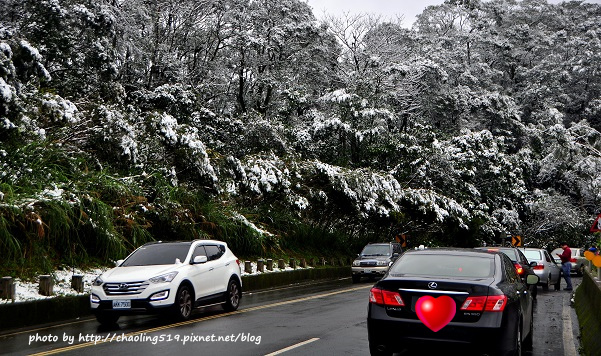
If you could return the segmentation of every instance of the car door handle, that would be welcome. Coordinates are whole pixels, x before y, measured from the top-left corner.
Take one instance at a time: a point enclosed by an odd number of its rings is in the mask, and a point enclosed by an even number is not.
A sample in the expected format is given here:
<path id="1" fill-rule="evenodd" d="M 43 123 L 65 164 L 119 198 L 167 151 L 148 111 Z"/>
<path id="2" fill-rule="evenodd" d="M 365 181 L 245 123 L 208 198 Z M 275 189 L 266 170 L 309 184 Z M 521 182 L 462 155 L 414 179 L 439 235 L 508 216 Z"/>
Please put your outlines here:
<path id="1" fill-rule="evenodd" d="M 214 269 L 214 267 L 210 267 L 209 270 L 209 271 L 213 271 Z"/>
<path id="2" fill-rule="evenodd" d="M 231 262 L 229 262 L 225 264 L 225 266 L 229 266 Z"/>

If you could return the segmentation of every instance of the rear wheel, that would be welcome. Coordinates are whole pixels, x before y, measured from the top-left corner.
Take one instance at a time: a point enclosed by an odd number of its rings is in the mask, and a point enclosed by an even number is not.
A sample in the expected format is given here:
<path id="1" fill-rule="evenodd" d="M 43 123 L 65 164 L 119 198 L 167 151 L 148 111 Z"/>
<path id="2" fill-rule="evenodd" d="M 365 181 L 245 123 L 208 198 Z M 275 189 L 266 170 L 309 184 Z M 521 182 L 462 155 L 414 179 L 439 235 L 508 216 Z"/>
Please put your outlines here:
<path id="1" fill-rule="evenodd" d="M 241 298 L 241 289 L 237 281 L 233 279 L 231 279 L 228 284 L 228 288 L 226 292 L 226 300 L 223 306 L 224 310 L 228 311 L 232 311 L 236 310 L 239 306 Z"/>
<path id="2" fill-rule="evenodd" d="M 542 285 L 543 292 L 544 291 L 548 291 L 550 287 L 551 283 L 551 275 L 549 275 L 548 277 L 547 275 L 547 280 L 545 284 Z"/>
<path id="3" fill-rule="evenodd" d="M 120 316 L 113 313 L 103 312 L 97 312 L 95 315 L 98 322 L 102 325 L 112 325 L 116 324 Z"/>
<path id="4" fill-rule="evenodd" d="M 175 303 L 173 307 L 173 313 L 176 318 L 180 320 L 185 320 L 189 319 L 193 308 L 193 298 L 190 289 L 187 285 L 181 285 L 178 289 L 175 300 Z"/>
<path id="5" fill-rule="evenodd" d="M 584 267 L 585 269 L 584 265 L 582 265 L 578 267 L 576 271 L 576 275 L 578 276 L 582 276 L 584 273 Z"/>
<path id="6" fill-rule="evenodd" d="M 519 325 L 517 328 L 516 336 L 515 345 L 513 353 L 514 356 L 522 356 L 522 335 L 521 328 Z"/>
<path id="7" fill-rule="evenodd" d="M 529 333 L 523 343 L 523 350 L 527 351 L 531 351 L 533 347 L 533 308 L 532 310 L 530 320 Z"/>

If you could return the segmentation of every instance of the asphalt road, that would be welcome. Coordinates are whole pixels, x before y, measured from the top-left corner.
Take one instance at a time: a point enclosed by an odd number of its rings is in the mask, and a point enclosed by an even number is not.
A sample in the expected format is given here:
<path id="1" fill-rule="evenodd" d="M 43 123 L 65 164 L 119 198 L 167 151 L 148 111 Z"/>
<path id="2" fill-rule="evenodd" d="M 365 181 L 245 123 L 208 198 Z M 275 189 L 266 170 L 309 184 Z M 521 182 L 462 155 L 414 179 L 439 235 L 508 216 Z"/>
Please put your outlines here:
<path id="1" fill-rule="evenodd" d="M 152 316 L 122 317 L 117 328 L 102 329 L 94 319 L 75 320 L 58 325 L 42 326 L 9 332 L 0 335 L 0 354 L 21 355 L 31 354 L 46 355 L 58 353 L 96 355 L 135 355 L 176 354 L 192 352 L 196 355 L 270 355 L 283 354 L 287 356 L 300 355 L 369 355 L 366 326 L 367 303 L 369 289 L 373 283 L 368 282 L 352 284 L 348 278 L 343 280 L 308 284 L 244 295 L 240 309 L 232 313 L 224 313 L 219 306 L 198 310 L 190 321 L 171 324 Z M 539 290 L 535 311 L 534 348 L 532 355 L 578 355 L 578 325 L 574 309 L 570 307 L 571 292 L 553 291 L 543 292 Z M 580 283 L 581 278 L 573 278 L 574 287 Z"/>

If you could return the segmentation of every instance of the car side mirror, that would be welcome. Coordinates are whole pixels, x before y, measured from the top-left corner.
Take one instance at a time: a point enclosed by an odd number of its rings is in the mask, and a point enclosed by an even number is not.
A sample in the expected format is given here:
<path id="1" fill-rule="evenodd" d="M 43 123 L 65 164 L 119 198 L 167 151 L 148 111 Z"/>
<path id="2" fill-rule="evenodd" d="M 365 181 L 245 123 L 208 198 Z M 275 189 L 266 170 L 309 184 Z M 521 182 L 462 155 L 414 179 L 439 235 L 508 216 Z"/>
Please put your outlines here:
<path id="1" fill-rule="evenodd" d="M 207 262 L 208 260 L 207 256 L 197 256 L 195 257 L 194 258 L 192 264 L 202 264 Z"/>
<path id="2" fill-rule="evenodd" d="M 534 285 L 538 284 L 540 279 L 537 275 L 531 275 L 533 274 L 529 275 L 528 275 L 526 279 L 526 284 L 529 285 Z"/>
<path id="3" fill-rule="evenodd" d="M 121 266 L 121 264 L 125 261 L 122 259 L 120 260 L 115 261 L 115 267 L 117 267 Z"/>
<path id="4" fill-rule="evenodd" d="M 539 263 L 532 261 L 534 262 L 530 262 L 529 265 L 532 267 L 536 267 L 538 264 Z"/>

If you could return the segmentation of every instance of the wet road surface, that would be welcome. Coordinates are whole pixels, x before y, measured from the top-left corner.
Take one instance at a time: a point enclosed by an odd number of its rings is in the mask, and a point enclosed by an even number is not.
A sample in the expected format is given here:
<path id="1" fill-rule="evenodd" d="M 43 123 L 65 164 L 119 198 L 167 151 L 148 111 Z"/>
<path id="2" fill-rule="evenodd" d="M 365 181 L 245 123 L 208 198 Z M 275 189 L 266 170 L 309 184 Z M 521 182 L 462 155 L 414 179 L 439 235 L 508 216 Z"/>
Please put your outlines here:
<path id="1" fill-rule="evenodd" d="M 92 318 L 70 321 L 57 325 L 33 327 L 4 333 L 0 337 L 0 354 L 15 355 L 36 354 L 40 355 L 63 354 L 110 355 L 144 355 L 185 353 L 192 352 L 198 355 L 305 355 L 369 355 L 366 325 L 368 295 L 372 282 L 352 284 L 348 278 L 340 280 L 293 286 L 268 291 L 244 294 L 240 310 L 226 314 L 219 306 L 196 310 L 192 320 L 180 323 L 173 323 L 151 316 L 122 317 L 117 327 L 103 328 Z M 535 305 L 534 346 L 532 355 L 578 355 L 578 324 L 575 312 L 571 305 L 572 293 L 564 290 L 543 292 L 539 286 L 538 299 Z M 581 282 L 581 278 L 573 277 L 574 288 Z"/>

